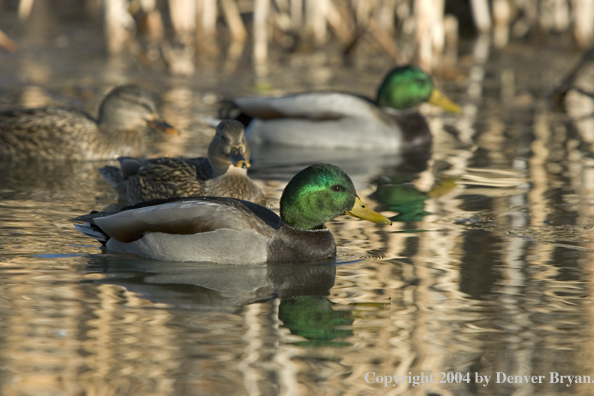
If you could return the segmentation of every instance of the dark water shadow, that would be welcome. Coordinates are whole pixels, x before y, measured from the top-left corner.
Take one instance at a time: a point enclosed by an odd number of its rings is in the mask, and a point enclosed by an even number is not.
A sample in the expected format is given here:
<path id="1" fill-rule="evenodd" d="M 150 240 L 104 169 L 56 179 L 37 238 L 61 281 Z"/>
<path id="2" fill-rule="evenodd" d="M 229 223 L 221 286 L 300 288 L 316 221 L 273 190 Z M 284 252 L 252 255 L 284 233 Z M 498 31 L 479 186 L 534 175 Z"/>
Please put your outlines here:
<path id="1" fill-rule="evenodd" d="M 346 149 L 328 150 L 323 149 L 279 147 L 271 146 L 253 146 L 252 151 L 252 160 L 254 174 L 263 179 L 271 179 L 288 180 L 299 171 L 312 164 L 321 162 L 333 164 L 340 167 L 355 181 L 368 181 L 381 175 L 402 171 L 413 173 L 419 173 L 427 168 L 427 163 L 433 153 L 430 148 L 404 154 L 382 153 Z"/>

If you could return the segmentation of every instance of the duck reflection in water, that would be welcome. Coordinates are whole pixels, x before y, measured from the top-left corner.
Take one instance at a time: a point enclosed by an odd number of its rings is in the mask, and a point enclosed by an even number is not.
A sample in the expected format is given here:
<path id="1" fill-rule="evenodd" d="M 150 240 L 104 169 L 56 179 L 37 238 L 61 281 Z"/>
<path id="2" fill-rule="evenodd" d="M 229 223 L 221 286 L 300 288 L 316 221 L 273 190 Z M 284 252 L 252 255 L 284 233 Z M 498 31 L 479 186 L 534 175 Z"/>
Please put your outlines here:
<path id="1" fill-rule="evenodd" d="M 163 263 L 140 258 L 114 257 L 99 255 L 91 257 L 91 262 L 86 269 L 87 273 L 105 274 L 105 278 L 89 280 L 88 283 L 118 285 L 155 303 L 163 303 L 179 309 L 226 311 L 240 313 L 245 305 L 267 302 L 276 298 L 280 299 L 278 317 L 293 334 L 301 336 L 306 339 L 295 343 L 304 346 L 342 346 L 346 343 L 334 339 L 352 336 L 352 330 L 347 328 L 353 323 L 351 310 L 333 310 L 334 304 L 327 297 L 335 282 L 336 270 L 336 263 L 326 263 L 284 264 L 260 266 L 226 266 L 206 264 L 187 264 L 176 262 Z"/>
<path id="2" fill-rule="evenodd" d="M 437 197 L 451 191 L 456 185 L 456 178 L 445 178 L 439 179 L 429 191 L 422 191 L 417 188 L 413 182 L 417 174 L 405 173 L 400 174 L 391 176 L 382 176 L 377 179 L 377 189 L 371 196 L 371 198 L 381 203 L 380 210 L 387 211 L 399 212 L 399 214 L 390 218 L 391 221 L 398 222 L 411 222 L 422 221 L 425 216 L 431 214 L 425 210 L 425 200 Z"/>

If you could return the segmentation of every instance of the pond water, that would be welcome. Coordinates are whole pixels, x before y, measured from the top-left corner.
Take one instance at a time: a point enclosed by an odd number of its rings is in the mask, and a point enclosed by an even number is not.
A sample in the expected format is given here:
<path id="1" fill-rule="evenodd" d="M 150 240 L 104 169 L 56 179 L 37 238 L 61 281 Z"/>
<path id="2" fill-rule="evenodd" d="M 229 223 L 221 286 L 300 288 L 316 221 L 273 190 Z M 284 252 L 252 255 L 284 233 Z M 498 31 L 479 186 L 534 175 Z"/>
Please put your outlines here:
<path id="1" fill-rule="evenodd" d="M 551 112 L 545 95 L 577 61 L 579 54 L 556 45 L 512 46 L 497 52 L 481 39 L 467 43 L 456 77 L 438 82 L 446 93 L 465 108 L 463 116 L 444 114 L 423 105 L 435 137 L 433 152 L 405 157 L 345 151 L 254 150 L 252 177 L 261 185 L 276 209 L 283 186 L 299 169 L 320 160 L 342 166 L 352 177 L 363 200 L 396 220 L 391 228 L 341 216 L 328 224 L 340 246 L 337 261 L 294 265 L 218 266 L 206 263 L 164 263 L 100 251 L 98 243 L 76 231 L 68 219 L 115 204 L 117 197 L 96 170 L 109 162 L 68 163 L 2 162 L 0 183 L 0 395 L 275 395 L 319 394 L 526 395 L 590 395 L 593 384 L 575 383 L 594 378 L 594 308 L 592 295 L 594 164 L 590 148 L 594 140 L 590 98 L 570 92 L 568 114 Z M 43 50 L 33 44 L 18 55 L 0 54 L 0 109 L 61 103 L 81 107 L 93 115 L 104 92 L 116 83 L 135 82 L 152 91 L 165 118 L 183 131 L 181 137 L 153 142 L 149 155 L 205 155 L 212 132 L 205 117 L 216 115 L 217 101 L 228 96 L 256 94 L 265 86 L 268 94 L 333 88 L 373 95 L 380 76 L 391 67 L 387 61 L 338 67 L 327 61 L 286 63 L 273 67 L 266 78 L 255 78 L 250 68 L 226 68 L 206 63 L 195 77 L 180 77 L 105 60 L 91 48 L 65 58 L 56 48 Z"/>

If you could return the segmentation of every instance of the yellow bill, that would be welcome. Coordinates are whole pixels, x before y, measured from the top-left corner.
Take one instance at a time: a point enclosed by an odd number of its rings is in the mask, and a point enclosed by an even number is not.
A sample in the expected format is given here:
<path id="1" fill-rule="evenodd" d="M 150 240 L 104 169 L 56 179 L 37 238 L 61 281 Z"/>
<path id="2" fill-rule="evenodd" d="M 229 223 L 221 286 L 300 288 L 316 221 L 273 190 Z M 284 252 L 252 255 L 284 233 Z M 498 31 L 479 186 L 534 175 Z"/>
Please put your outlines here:
<path id="1" fill-rule="evenodd" d="M 179 136 L 179 131 L 172 126 L 163 119 L 157 115 L 153 115 L 148 119 L 147 123 L 151 128 L 155 129 L 160 132 L 164 133 L 171 136 Z"/>
<path id="2" fill-rule="evenodd" d="M 453 102 L 448 98 L 438 89 L 434 88 L 432 94 L 428 100 L 428 102 L 436 106 L 443 108 L 444 110 L 456 113 L 462 113 L 462 109 L 457 104 Z"/>
<path id="3" fill-rule="evenodd" d="M 355 217 L 370 221 L 375 223 L 391 225 L 392 224 L 391 220 L 376 212 L 371 209 L 358 198 L 360 197 L 356 197 L 355 203 L 351 209 L 346 211 L 345 214 Z"/>

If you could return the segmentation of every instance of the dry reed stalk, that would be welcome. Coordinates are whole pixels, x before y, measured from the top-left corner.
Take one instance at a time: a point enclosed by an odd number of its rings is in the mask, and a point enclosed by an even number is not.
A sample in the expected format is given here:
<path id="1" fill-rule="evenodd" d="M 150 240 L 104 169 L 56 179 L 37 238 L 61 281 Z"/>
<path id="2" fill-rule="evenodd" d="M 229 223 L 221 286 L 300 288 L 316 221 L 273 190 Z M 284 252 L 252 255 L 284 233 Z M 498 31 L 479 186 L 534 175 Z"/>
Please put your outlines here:
<path id="1" fill-rule="evenodd" d="M 29 18 L 34 2 L 34 0 L 20 0 L 18 7 L 18 17 L 20 21 L 25 21 Z"/>
<path id="2" fill-rule="evenodd" d="M 254 3 L 253 31 L 254 41 L 253 60 L 257 69 L 262 70 L 266 63 L 268 52 L 268 27 L 267 29 L 270 1 L 271 0 L 255 0 Z"/>
<path id="3" fill-rule="evenodd" d="M 232 41 L 230 45 L 227 50 L 225 61 L 223 68 L 228 73 L 235 71 L 238 65 L 238 62 L 242 54 L 245 47 L 245 41 Z"/>
<path id="4" fill-rule="evenodd" d="M 328 24 L 332 27 L 336 34 L 343 44 L 351 42 L 353 39 L 353 32 L 349 31 L 347 23 L 341 14 L 337 9 L 332 1 L 329 1 L 328 4 L 327 14 L 327 18 Z"/>
<path id="5" fill-rule="evenodd" d="M 161 14 L 158 10 L 153 10 L 147 13 L 146 22 L 149 40 L 153 42 L 159 42 L 163 40 L 165 30 Z"/>
<path id="6" fill-rule="evenodd" d="M 443 52 L 444 42 L 444 30 L 443 26 L 444 4 L 444 0 L 417 0 L 414 4 L 414 13 L 416 25 L 416 37 L 417 49 L 415 58 L 419 66 L 424 70 L 431 71 L 437 59 L 436 54 L 439 56 Z"/>
<path id="7" fill-rule="evenodd" d="M 490 31 L 492 23 L 489 9 L 489 5 L 487 0 L 471 0 L 471 7 L 475 25 L 477 29 L 481 32 L 485 32 Z"/>
<path id="8" fill-rule="evenodd" d="M 397 0 L 383 0 L 377 8 L 376 17 L 380 28 L 387 34 L 391 36 L 395 33 L 395 12 L 397 4 Z"/>
<path id="9" fill-rule="evenodd" d="M 525 36 L 534 25 L 537 20 L 538 12 L 538 6 L 536 2 L 529 1 L 527 2 L 523 2 L 516 0 L 515 5 L 519 11 L 521 10 L 523 17 L 517 21 L 515 23 L 512 28 L 512 34 L 516 37 L 521 37 Z"/>
<path id="10" fill-rule="evenodd" d="M 197 5 L 195 0 L 169 0 L 169 5 L 172 25 L 176 34 L 175 40 L 183 45 L 179 46 L 162 45 L 164 56 L 170 71 L 175 74 L 189 75 L 195 73 L 194 57 L 195 53 L 194 36 L 197 32 Z"/>
<path id="11" fill-rule="evenodd" d="M 238 42 L 245 42 L 247 36 L 247 32 L 244 25 L 237 5 L 234 0 L 221 0 L 222 9 L 224 14 L 225 19 L 229 28 L 233 41 Z"/>
<path id="12" fill-rule="evenodd" d="M 572 5 L 574 12 L 574 23 L 573 34 L 577 44 L 582 49 L 586 48 L 592 44 L 594 40 L 594 0 L 573 0 Z"/>
<path id="13" fill-rule="evenodd" d="M 457 51 L 458 47 L 458 36 L 459 26 L 458 19 L 451 14 L 446 14 L 443 19 L 445 47 L 443 59 L 445 61 L 443 62 L 444 66 L 441 70 L 447 71 L 447 69 L 455 69 L 457 64 L 458 55 Z"/>
<path id="14" fill-rule="evenodd" d="M 216 32 L 216 22 L 218 15 L 218 11 L 217 7 L 216 0 L 201 0 L 202 7 L 201 10 L 201 16 L 202 14 L 201 22 L 202 34 L 205 39 L 210 40 L 215 36 Z"/>
<path id="15" fill-rule="evenodd" d="M 417 64 L 423 69 L 427 71 L 431 71 L 432 57 L 430 32 L 432 0 L 416 0 L 414 3 L 414 7 L 413 11 L 416 30 L 415 39 L 417 48 L 415 56 Z"/>
<path id="16" fill-rule="evenodd" d="M 12 40 L 11 40 L 9 36 L 5 34 L 1 29 L 0 32 L 0 46 L 4 48 L 9 52 L 13 53 L 17 51 L 18 47 L 16 43 Z"/>
<path id="17" fill-rule="evenodd" d="M 274 2 L 276 5 L 276 9 L 282 13 L 283 14 L 288 14 L 289 12 L 290 5 L 289 4 L 289 0 L 274 0 Z"/>
<path id="18" fill-rule="evenodd" d="M 459 26 L 458 19 L 454 16 L 450 14 L 446 14 L 444 18 L 444 36 L 446 47 L 457 47 L 458 43 L 458 34 Z"/>
<path id="19" fill-rule="evenodd" d="M 293 23 L 291 19 L 290 10 L 291 5 L 289 0 L 273 0 L 277 7 L 272 7 L 271 11 L 272 29 L 271 35 L 274 42 L 284 44 L 285 46 L 289 43 L 294 42 L 290 38 L 295 36 L 293 28 Z M 289 37 L 289 41 L 285 39 Z"/>
<path id="20" fill-rule="evenodd" d="M 195 33 L 197 25 L 196 20 L 196 2 L 193 0 L 169 0 L 169 5 L 171 17 L 171 21 L 178 38 L 185 42 Z"/>
<path id="21" fill-rule="evenodd" d="M 127 10 L 127 0 L 105 0 L 104 16 L 105 30 L 105 35 L 108 52 L 113 55 L 120 54 L 130 39 L 130 32 L 134 27 L 135 23 L 131 16 Z"/>
<path id="22" fill-rule="evenodd" d="M 353 0 L 354 4 L 355 21 L 357 26 L 368 26 L 369 15 L 374 2 L 369 0 Z"/>
<path id="23" fill-rule="evenodd" d="M 434 0 L 433 15 L 433 20 L 431 32 L 431 38 L 432 48 L 433 52 L 439 55 L 443 54 L 445 37 L 444 30 L 444 22 L 445 0 Z"/>
<path id="24" fill-rule="evenodd" d="M 509 37 L 509 27 L 511 20 L 512 14 L 511 3 L 507 0 L 493 0 L 492 9 L 493 7 L 493 24 L 494 22 L 493 33 L 494 45 L 498 48 L 502 48 L 508 43 Z"/>
<path id="25" fill-rule="evenodd" d="M 436 54 L 442 54 L 447 33 L 444 24 L 444 0 L 275 0 L 277 15 L 270 8 L 271 0 L 257 0 L 241 3 L 237 0 L 221 0 L 221 8 L 233 42 L 244 42 L 248 35 L 240 14 L 239 6 L 253 5 L 253 21 L 254 63 L 261 65 L 267 61 L 270 24 L 273 15 L 280 31 L 275 31 L 275 37 L 282 39 L 284 34 L 292 34 L 298 38 L 303 29 L 306 35 L 313 37 L 314 43 L 320 45 L 328 41 L 328 28 L 332 29 L 338 39 L 343 43 L 354 43 L 356 35 L 368 31 L 387 53 L 393 58 L 398 57 L 398 48 L 393 39 L 397 27 L 396 14 L 400 23 L 407 18 L 410 12 L 403 14 L 402 9 L 413 7 L 414 21 L 409 20 L 406 26 L 416 26 L 416 55 L 418 63 L 429 71 L 436 62 Z M 542 0 L 538 2 L 530 0 L 492 0 L 492 10 L 488 0 L 470 0 L 475 25 L 480 32 L 493 30 L 494 44 L 499 48 L 505 46 L 509 40 L 510 28 L 514 16 L 519 15 L 510 32 L 517 36 L 523 36 L 538 23 L 544 29 L 560 32 L 571 29 L 578 47 L 585 48 L 594 42 L 594 0 Z M 216 0 L 169 0 L 172 24 L 178 38 L 183 44 L 192 46 L 193 34 L 197 37 L 196 44 L 204 49 L 219 53 L 214 44 L 218 12 Z M 107 47 L 110 54 L 120 53 L 129 42 L 135 24 L 128 10 L 129 0 L 104 0 L 105 32 Z M 147 24 L 151 41 L 155 42 L 163 40 L 164 30 L 162 18 L 156 7 L 156 0 L 145 0 L 138 2 L 147 15 Z M 35 0 L 20 0 L 18 4 L 18 15 L 20 20 L 26 20 L 30 15 Z M 16 49 L 16 44 L 0 32 L 0 45 L 10 51 Z"/>
<path id="26" fill-rule="evenodd" d="M 216 32 L 216 22 L 218 15 L 216 0 L 194 0 L 196 3 L 196 12 L 195 17 L 197 25 L 195 33 L 196 33 L 196 50 L 213 55 L 217 55 L 221 52 L 215 42 Z"/>
<path id="27" fill-rule="evenodd" d="M 306 5 L 306 31 L 311 32 L 315 44 L 320 45 L 326 42 L 327 36 L 327 17 L 329 0 L 307 0 Z"/>
<path id="28" fill-rule="evenodd" d="M 291 0 L 290 7 L 290 13 L 292 22 L 292 26 L 294 33 L 298 35 L 301 29 L 302 22 L 303 18 L 303 0 Z"/>
<path id="29" fill-rule="evenodd" d="M 369 27 L 370 31 L 376 40 L 379 42 L 382 47 L 396 63 L 398 63 L 399 53 L 398 49 L 394 41 L 388 32 L 382 28 L 380 23 L 374 18 L 369 19 Z"/>
<path id="30" fill-rule="evenodd" d="M 290 10 L 291 16 L 291 24 L 293 28 L 293 31 L 297 36 L 301 30 L 301 25 L 303 22 L 303 0 L 291 0 Z"/>
<path id="31" fill-rule="evenodd" d="M 569 5 L 567 0 L 554 0 L 553 5 L 553 29 L 558 32 L 561 32 L 567 30 L 570 24 L 570 14 Z M 594 15 L 591 14 L 590 22 L 592 22 Z M 576 10 L 576 16 L 580 11 L 581 10 Z M 583 0 L 581 3 L 584 4 Z"/>

